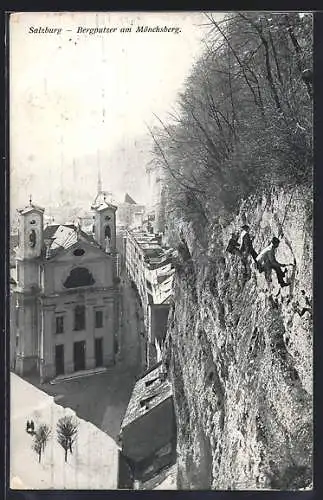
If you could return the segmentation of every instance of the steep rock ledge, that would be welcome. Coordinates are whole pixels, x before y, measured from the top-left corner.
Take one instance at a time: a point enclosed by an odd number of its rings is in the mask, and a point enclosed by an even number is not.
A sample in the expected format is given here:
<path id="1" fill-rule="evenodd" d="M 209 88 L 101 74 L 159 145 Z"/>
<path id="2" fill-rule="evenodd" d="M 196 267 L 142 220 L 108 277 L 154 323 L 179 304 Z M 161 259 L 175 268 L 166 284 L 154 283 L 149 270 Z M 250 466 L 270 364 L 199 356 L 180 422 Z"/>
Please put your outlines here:
<path id="1" fill-rule="evenodd" d="M 268 197 L 242 204 L 240 213 L 230 225 L 210 225 L 208 249 L 203 250 L 198 244 L 191 226 L 184 229 L 193 260 L 194 275 L 185 267 L 176 274 L 174 304 L 169 315 L 169 324 L 164 355 L 173 383 L 178 432 L 178 489 L 300 489 L 310 487 L 312 480 L 312 316 L 308 311 L 301 317 L 295 307 L 296 300 L 301 304 L 303 298 L 301 290 L 312 299 L 312 212 L 310 192 L 295 189 L 289 192 L 274 192 Z M 258 252 L 266 246 L 273 235 L 283 234 L 277 257 L 280 262 L 297 264 L 288 270 L 292 285 L 280 290 L 274 273 L 270 287 L 251 261 L 249 280 L 244 275 L 239 257 L 224 252 L 232 231 L 240 227 L 243 222 L 249 223 L 254 238 L 254 246 Z"/>

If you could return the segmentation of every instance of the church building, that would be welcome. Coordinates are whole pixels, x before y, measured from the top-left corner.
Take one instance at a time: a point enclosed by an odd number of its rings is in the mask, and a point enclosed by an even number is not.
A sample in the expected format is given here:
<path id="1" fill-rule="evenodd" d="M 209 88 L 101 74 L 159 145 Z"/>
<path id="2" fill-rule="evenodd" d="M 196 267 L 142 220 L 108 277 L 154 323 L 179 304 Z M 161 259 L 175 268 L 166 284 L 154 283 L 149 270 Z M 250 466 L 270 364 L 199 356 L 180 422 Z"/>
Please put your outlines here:
<path id="1" fill-rule="evenodd" d="M 118 350 L 119 320 L 119 283 L 116 244 L 116 207 L 102 195 L 97 197 L 91 208 L 94 213 L 92 234 L 84 232 L 78 224 L 49 225 L 45 228 L 43 222 L 44 209 L 30 202 L 28 206 L 18 211 L 19 217 L 18 242 L 16 249 L 16 283 L 12 282 L 11 287 L 11 369 L 23 376 L 29 373 L 37 373 L 42 382 L 61 375 L 113 364 Z"/>

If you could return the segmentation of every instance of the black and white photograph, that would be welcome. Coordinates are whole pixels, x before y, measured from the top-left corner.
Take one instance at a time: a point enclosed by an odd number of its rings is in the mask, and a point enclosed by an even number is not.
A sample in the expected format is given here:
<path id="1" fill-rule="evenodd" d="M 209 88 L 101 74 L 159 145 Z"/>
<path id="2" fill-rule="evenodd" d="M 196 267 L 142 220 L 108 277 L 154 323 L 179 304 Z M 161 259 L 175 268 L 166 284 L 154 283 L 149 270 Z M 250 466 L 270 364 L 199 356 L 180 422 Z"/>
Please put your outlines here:
<path id="1" fill-rule="evenodd" d="M 246 490 L 298 491 L 313 490 L 313 15 L 310 11 L 201 11 L 148 12 L 11 12 L 9 18 L 9 99 L 10 201 L 9 279 L 10 449 L 10 488 L 16 490 Z"/>

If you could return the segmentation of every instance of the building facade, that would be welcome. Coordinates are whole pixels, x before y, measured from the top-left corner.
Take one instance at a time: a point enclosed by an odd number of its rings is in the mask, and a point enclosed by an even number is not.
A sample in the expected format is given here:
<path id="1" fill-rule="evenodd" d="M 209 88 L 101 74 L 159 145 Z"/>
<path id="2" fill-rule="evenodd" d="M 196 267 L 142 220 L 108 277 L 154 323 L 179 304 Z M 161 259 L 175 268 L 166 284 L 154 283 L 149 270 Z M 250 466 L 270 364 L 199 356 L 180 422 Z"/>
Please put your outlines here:
<path id="1" fill-rule="evenodd" d="M 44 228 L 43 221 L 44 209 L 31 203 L 19 212 L 18 244 L 16 248 L 16 280 L 11 285 L 11 368 L 22 376 L 32 373 L 37 373 L 42 381 L 61 375 L 108 365 L 114 363 L 118 347 L 119 323 L 119 284 L 117 268 L 116 235 L 116 206 L 103 201 L 93 207 L 94 214 L 93 235 L 83 232 L 80 226 L 68 225 L 51 225 Z"/>
<path id="2" fill-rule="evenodd" d="M 141 303 L 143 315 L 143 320 L 147 342 L 147 353 L 146 366 L 148 367 L 161 360 L 161 349 L 166 333 L 169 308 L 173 290 L 173 281 L 174 269 L 172 263 L 172 250 L 163 248 L 160 243 L 160 239 L 154 235 L 138 230 L 126 231 L 124 238 L 124 250 L 126 270 L 130 278 L 136 287 Z"/>

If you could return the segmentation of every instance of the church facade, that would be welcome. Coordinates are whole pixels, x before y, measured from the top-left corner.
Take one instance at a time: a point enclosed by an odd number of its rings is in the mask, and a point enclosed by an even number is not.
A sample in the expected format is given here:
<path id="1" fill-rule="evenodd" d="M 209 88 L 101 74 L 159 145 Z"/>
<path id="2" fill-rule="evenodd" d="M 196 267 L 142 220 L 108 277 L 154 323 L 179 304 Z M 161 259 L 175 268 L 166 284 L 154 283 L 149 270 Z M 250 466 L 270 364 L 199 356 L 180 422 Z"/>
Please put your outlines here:
<path id="1" fill-rule="evenodd" d="M 79 225 L 51 225 L 44 228 L 43 221 L 44 209 L 31 203 L 19 212 L 19 223 L 18 244 L 16 248 L 16 283 L 11 285 L 11 369 L 23 376 L 29 373 L 37 373 L 42 382 L 61 375 L 113 364 L 118 351 L 119 323 L 119 281 L 117 265 L 116 236 L 116 206 L 97 198 L 95 204 L 91 207 L 94 213 L 92 234 L 85 233 Z"/>

